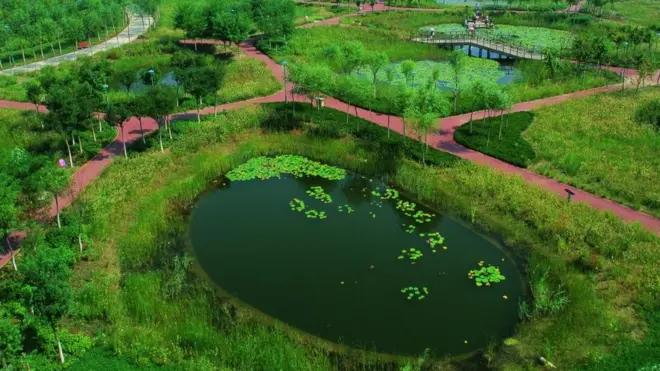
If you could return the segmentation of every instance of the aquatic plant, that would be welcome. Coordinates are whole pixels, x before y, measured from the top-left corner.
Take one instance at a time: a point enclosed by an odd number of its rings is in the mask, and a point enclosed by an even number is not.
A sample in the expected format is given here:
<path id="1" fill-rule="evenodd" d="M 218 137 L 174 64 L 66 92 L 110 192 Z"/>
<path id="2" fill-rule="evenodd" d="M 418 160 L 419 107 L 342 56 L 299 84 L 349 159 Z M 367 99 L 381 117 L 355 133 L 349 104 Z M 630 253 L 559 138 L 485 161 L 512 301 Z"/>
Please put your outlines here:
<path id="1" fill-rule="evenodd" d="M 399 255 L 397 259 L 401 260 L 407 257 L 409 260 L 414 261 L 422 257 L 423 253 L 419 250 L 414 248 L 411 248 L 406 250 L 406 249 L 400 251 L 405 255 Z"/>
<path id="2" fill-rule="evenodd" d="M 317 200 L 319 200 L 324 203 L 330 203 L 332 202 L 332 198 L 329 194 L 325 192 L 323 188 L 319 186 L 313 186 L 308 191 L 307 189 L 306 194 L 313 198 Z"/>
<path id="3" fill-rule="evenodd" d="M 441 233 L 437 232 L 427 233 L 427 240 L 430 247 L 433 248 L 437 245 L 441 245 L 444 241 L 444 237 L 439 234 Z M 446 249 L 446 246 L 444 246 L 443 249 Z"/>
<path id="4" fill-rule="evenodd" d="M 431 215 L 433 214 L 426 213 L 420 210 L 419 210 L 412 215 L 416 222 L 420 224 L 428 222 L 430 222 L 432 216 L 435 216 L 435 214 Z"/>
<path id="5" fill-rule="evenodd" d="M 404 227 L 405 232 L 410 233 L 414 233 L 416 228 L 416 226 L 412 224 L 408 225 L 404 224 L 401 225 Z"/>
<path id="6" fill-rule="evenodd" d="M 337 207 L 338 212 L 343 212 L 345 211 L 350 214 L 354 212 L 354 210 L 350 205 L 346 204 L 345 205 L 341 205 Z"/>
<path id="7" fill-rule="evenodd" d="M 416 204 L 411 202 L 399 200 L 400 201 L 397 201 L 396 209 L 399 210 L 403 211 L 406 216 L 412 216 L 412 211 L 413 213 L 416 207 Z"/>
<path id="8" fill-rule="evenodd" d="M 477 286 L 491 286 L 491 283 L 499 283 L 507 278 L 503 275 L 502 275 L 498 267 L 491 265 L 484 267 L 484 261 L 480 261 L 477 265 L 481 268 L 474 270 L 470 270 L 468 274 L 468 279 L 474 279 Z"/>
<path id="9" fill-rule="evenodd" d="M 306 207 L 305 203 L 302 200 L 295 198 L 291 201 L 290 201 L 289 205 L 292 211 L 295 211 L 302 212 Z"/>
<path id="10" fill-rule="evenodd" d="M 407 300 L 411 300 L 415 298 L 419 300 L 423 300 L 427 295 L 428 297 L 429 292 L 427 287 L 422 287 L 421 291 L 418 287 L 414 286 L 410 286 L 402 289 L 401 288 L 400 292 L 407 296 Z"/>
<path id="11" fill-rule="evenodd" d="M 372 218 L 376 218 L 376 214 L 372 212 L 369 212 L 369 214 Z"/>
<path id="12" fill-rule="evenodd" d="M 320 211 L 313 209 L 311 209 L 307 211 L 306 210 L 305 214 L 307 218 L 312 219 L 326 219 L 327 217 L 326 213 L 324 211 Z"/>
<path id="13" fill-rule="evenodd" d="M 292 174 L 297 177 L 309 176 L 310 177 L 318 177 L 330 180 L 342 180 L 346 175 L 346 171 L 343 169 L 319 163 L 300 156 L 290 155 L 283 155 L 275 157 L 268 157 L 262 156 L 253 158 L 235 168 L 227 173 L 227 178 L 232 181 L 244 181 L 256 179 L 261 179 L 263 180 L 281 176 L 283 174 Z"/>

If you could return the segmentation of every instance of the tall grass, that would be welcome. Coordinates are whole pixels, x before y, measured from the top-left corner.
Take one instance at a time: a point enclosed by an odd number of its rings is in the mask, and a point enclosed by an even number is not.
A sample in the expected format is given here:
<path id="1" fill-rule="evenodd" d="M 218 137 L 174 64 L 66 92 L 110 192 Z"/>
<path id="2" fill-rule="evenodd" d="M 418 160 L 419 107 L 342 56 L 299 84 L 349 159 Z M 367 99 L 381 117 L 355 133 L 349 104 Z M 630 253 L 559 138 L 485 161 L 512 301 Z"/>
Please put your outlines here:
<path id="1" fill-rule="evenodd" d="M 533 146 L 537 156 L 530 169 L 540 173 L 660 217 L 660 188 L 656 182 L 657 169 L 660 169 L 660 158 L 657 154 L 660 143 L 660 134 L 650 126 L 641 125 L 635 122 L 633 117 L 635 108 L 658 96 L 660 89 L 656 87 L 649 87 L 637 93 L 631 91 L 597 95 L 547 107 L 535 112 L 534 122 L 524 134 L 524 138 Z"/>

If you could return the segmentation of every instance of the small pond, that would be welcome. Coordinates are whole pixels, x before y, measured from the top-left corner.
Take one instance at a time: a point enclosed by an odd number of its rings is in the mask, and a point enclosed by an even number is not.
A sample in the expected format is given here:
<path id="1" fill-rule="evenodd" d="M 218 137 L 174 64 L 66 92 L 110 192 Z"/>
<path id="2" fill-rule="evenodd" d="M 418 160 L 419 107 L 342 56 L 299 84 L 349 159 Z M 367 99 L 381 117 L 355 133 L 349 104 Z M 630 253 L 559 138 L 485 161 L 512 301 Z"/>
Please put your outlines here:
<path id="1" fill-rule="evenodd" d="M 505 251 L 492 240 L 476 232 L 464 223 L 420 205 L 377 181 L 346 173 L 342 179 L 334 180 L 288 174 L 261 180 L 230 181 L 223 178 L 216 187 L 201 195 L 190 217 L 189 232 L 193 248 L 200 265 L 210 278 L 225 291 L 250 306 L 307 333 L 342 345 L 385 353 L 419 355 L 428 347 L 437 355 L 454 355 L 469 352 L 511 335 L 517 322 L 518 303 L 522 293 L 522 282 L 517 266 Z M 498 282 L 478 287 L 468 272 L 487 268 L 492 265 L 491 271 L 499 270 Z"/>
<path id="2" fill-rule="evenodd" d="M 157 83 L 163 84 L 169 86 L 177 87 L 178 85 L 173 72 L 169 72 L 161 76 Z M 140 93 L 145 91 L 148 87 L 142 79 L 138 78 L 134 82 L 131 87 L 130 91 L 134 93 Z M 125 92 L 125 88 L 120 84 L 116 84 L 115 89 Z"/>

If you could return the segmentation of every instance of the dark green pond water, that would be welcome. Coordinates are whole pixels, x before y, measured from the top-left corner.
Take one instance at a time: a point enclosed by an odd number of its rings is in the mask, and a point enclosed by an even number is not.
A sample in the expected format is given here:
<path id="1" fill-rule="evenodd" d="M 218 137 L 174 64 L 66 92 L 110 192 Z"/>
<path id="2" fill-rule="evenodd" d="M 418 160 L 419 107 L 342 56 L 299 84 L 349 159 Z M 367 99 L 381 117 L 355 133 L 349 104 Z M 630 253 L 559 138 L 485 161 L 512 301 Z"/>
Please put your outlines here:
<path id="1" fill-rule="evenodd" d="M 349 175 L 342 181 L 284 176 L 280 179 L 229 182 L 202 195 L 191 215 L 189 231 L 196 256 L 203 269 L 217 285 L 247 304 L 302 331 L 345 345 L 387 353 L 419 355 L 428 347 L 437 355 L 466 353 L 512 334 L 517 320 L 518 300 L 522 291 L 521 278 L 513 261 L 493 243 L 456 220 L 424 208 L 416 207 L 436 216 L 429 223 L 419 224 L 396 208 L 396 202 L 371 195 L 372 190 L 385 187 L 362 177 Z M 498 266 L 506 279 L 489 287 L 476 287 L 474 280 L 468 279 L 468 271 L 478 268 L 479 261 Z M 294 197 L 303 200 L 307 207 L 326 212 L 326 219 L 308 219 L 303 212 L 292 211 L 289 204 Z M 332 197 L 332 203 L 323 203 L 305 194 L 311 186 L 322 186 Z M 439 232 L 445 238 L 444 243 L 432 249 L 420 233 Z M 415 296 L 411 301 L 400 290 L 406 287 L 428 288 L 428 292 L 421 301 Z M 402 252 L 412 247 L 424 255 L 413 263 Z M 338 206 L 350 204 L 354 212 L 338 212 Z M 409 224 L 417 225 L 414 233 L 406 233 Z"/>

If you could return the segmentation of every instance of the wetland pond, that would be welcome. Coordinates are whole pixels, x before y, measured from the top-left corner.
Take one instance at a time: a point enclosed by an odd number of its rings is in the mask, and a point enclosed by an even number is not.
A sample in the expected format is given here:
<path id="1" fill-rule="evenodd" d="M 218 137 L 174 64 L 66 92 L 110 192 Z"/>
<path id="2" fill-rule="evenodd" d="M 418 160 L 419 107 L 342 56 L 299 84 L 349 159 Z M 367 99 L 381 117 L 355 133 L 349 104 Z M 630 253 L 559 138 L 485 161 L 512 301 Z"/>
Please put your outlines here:
<path id="1" fill-rule="evenodd" d="M 307 333 L 346 346 L 392 354 L 419 355 L 428 347 L 436 355 L 456 355 L 469 352 L 512 335 L 517 321 L 518 302 L 524 288 L 516 264 L 503 249 L 462 222 L 422 206 L 382 183 L 296 156 L 280 156 L 275 158 L 255 158 L 229 172 L 216 186 L 200 196 L 189 218 L 189 234 L 197 260 L 210 279 L 226 292 L 255 309 Z"/>

